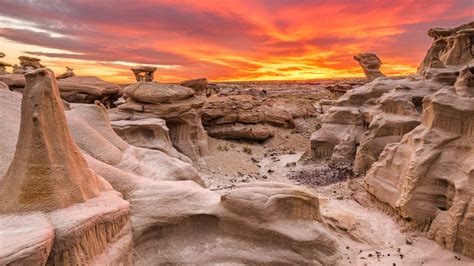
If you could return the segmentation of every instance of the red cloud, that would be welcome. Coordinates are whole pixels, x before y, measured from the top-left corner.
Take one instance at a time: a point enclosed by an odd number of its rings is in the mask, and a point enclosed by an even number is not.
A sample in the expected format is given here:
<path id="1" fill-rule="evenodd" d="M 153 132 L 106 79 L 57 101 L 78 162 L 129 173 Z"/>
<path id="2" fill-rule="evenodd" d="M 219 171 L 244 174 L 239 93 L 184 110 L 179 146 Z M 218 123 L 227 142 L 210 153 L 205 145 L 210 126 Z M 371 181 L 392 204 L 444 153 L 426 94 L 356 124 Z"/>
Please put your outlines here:
<path id="1" fill-rule="evenodd" d="M 184 0 L 178 1 L 165 0 L 161 1 L 135 1 L 118 4 L 114 1 L 66 1 L 60 4 L 49 4 L 43 1 L 33 1 L 29 4 L 12 2 L 2 4 L 0 16 L 24 22 L 30 26 L 12 25 L 0 25 L 0 33 L 2 37 L 21 43 L 66 50 L 73 53 L 55 53 L 45 52 L 41 49 L 29 51 L 6 51 L 2 52 L 27 52 L 40 56 L 46 62 L 52 62 L 56 66 L 62 64 L 78 64 L 77 68 L 96 64 L 116 70 L 115 74 L 108 74 L 106 78 L 119 81 L 132 80 L 131 73 L 124 77 L 127 66 L 116 65 L 115 61 L 162 65 L 158 74 L 159 79 L 170 81 L 205 76 L 213 80 L 278 79 L 309 78 L 360 75 L 357 65 L 352 59 L 353 54 L 364 51 L 375 51 L 389 67 L 384 69 L 391 74 L 400 74 L 397 69 L 403 68 L 414 71 L 431 41 L 426 35 L 427 28 L 438 26 L 452 26 L 472 20 L 474 5 L 471 0 L 419 1 L 406 0 L 390 1 L 325 1 L 311 0 L 291 1 L 287 0 L 279 1 L 264 0 L 260 1 L 198 1 Z M 85 74 L 89 69 L 81 69 Z M 77 58 L 83 61 L 70 61 Z M 49 33 L 59 35 L 53 37 Z"/>

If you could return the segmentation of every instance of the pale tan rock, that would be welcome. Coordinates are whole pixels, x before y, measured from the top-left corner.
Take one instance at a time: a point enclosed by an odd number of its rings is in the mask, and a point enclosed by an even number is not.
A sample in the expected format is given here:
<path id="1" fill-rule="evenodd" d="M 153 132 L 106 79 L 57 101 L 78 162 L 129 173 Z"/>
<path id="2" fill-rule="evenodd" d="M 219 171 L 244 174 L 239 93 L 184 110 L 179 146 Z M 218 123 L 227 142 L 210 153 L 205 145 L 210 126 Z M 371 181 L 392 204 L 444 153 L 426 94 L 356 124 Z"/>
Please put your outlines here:
<path id="1" fill-rule="evenodd" d="M 91 76 L 74 76 L 72 77 L 64 78 L 57 81 L 62 98 L 68 102 L 73 103 L 93 103 L 97 100 L 109 107 L 113 106 L 113 103 L 122 96 L 122 89 L 116 84 L 107 82 L 97 77 Z"/>
<path id="2" fill-rule="evenodd" d="M 205 94 L 207 90 L 208 82 L 207 78 L 201 78 L 197 79 L 187 80 L 180 83 L 181 86 L 192 88 L 195 92 L 195 94 L 199 96 Z"/>
<path id="3" fill-rule="evenodd" d="M 474 168 L 474 144 L 473 140 L 474 110 L 474 98 L 461 97 L 457 95 L 453 87 L 447 87 L 434 94 L 425 97 L 421 125 L 403 137 L 401 142 L 388 145 L 382 153 L 379 160 L 369 171 L 366 177 L 368 191 L 381 201 L 386 203 L 396 210 L 403 218 L 407 219 L 420 228 L 429 228 L 429 236 L 437 241 L 442 245 L 457 252 L 470 256 L 474 256 L 474 251 L 472 242 L 474 230 L 472 201 L 473 191 L 466 182 L 473 178 Z"/>
<path id="4" fill-rule="evenodd" d="M 0 75 L 4 75 L 9 73 L 6 71 L 6 67 L 8 66 L 12 66 L 11 64 L 4 62 L 0 61 Z"/>
<path id="5" fill-rule="evenodd" d="M 440 89 L 444 85 L 433 81 L 427 81 L 419 77 L 409 79 L 395 80 L 383 78 L 350 90 L 345 94 L 327 111 L 322 120 L 323 124 L 320 129 L 311 135 L 311 145 L 314 158 L 330 158 L 334 161 L 355 161 L 355 172 L 363 174 L 378 157 L 386 144 L 399 141 L 402 135 L 408 132 L 416 126 L 420 118 L 422 98 Z M 356 152 L 357 148 L 361 152 Z"/>
<path id="6" fill-rule="evenodd" d="M 132 84 L 125 88 L 124 92 L 124 96 L 138 102 L 148 103 L 153 104 L 166 103 L 170 103 L 176 101 L 184 100 L 190 98 L 192 98 L 195 94 L 194 90 L 190 88 L 177 85 L 170 84 L 166 84 L 154 82 L 146 82 L 140 83 Z"/>
<path id="7" fill-rule="evenodd" d="M 10 74 L 0 75 L 0 81 L 4 82 L 5 83 L 11 88 L 16 88 L 23 89 L 25 86 L 26 82 L 25 78 L 23 74 L 12 74 L 14 73 Z"/>
<path id="8" fill-rule="evenodd" d="M 177 158 L 185 162 L 192 164 L 192 161 L 186 156 L 178 152 L 173 146 L 169 134 L 169 130 L 166 125 L 166 123 L 163 119 L 155 118 L 147 118 L 149 119 L 135 120 L 126 120 L 112 121 L 111 124 L 115 132 L 128 143 L 135 146 L 149 149 L 153 149 L 161 151 L 169 155 L 169 156 Z"/>
<path id="9" fill-rule="evenodd" d="M 462 97 L 470 97 L 470 98 L 474 97 L 474 67 L 468 66 L 467 66 L 462 69 L 461 70 L 458 78 L 454 86 L 457 94 Z"/>
<path id="10" fill-rule="evenodd" d="M 379 77 L 384 77 L 385 75 L 379 70 L 382 64 L 381 60 L 378 57 L 375 53 L 361 53 L 355 56 L 354 55 L 354 60 L 356 60 L 363 69 L 364 72 L 369 81 L 371 81 Z"/>
<path id="11" fill-rule="evenodd" d="M 160 118 L 165 120 L 168 128 L 173 145 L 177 150 L 193 160 L 196 160 L 209 154 L 207 139 L 207 135 L 202 125 L 201 118 L 202 108 L 204 104 L 204 97 L 196 97 L 193 89 L 177 85 L 167 84 L 162 84 L 154 82 L 144 82 L 130 85 L 125 89 L 124 96 L 127 97 L 126 102 L 118 107 L 117 110 L 111 111 L 111 120 L 115 121 L 122 120 L 138 120 L 150 118 Z"/>
<path id="12" fill-rule="evenodd" d="M 100 103 L 95 105 L 83 104 L 71 104 L 71 111 L 67 111 L 68 122 L 71 129 L 74 140 L 83 151 L 94 158 L 102 162 L 128 172 L 150 179 L 159 181 L 166 180 L 192 180 L 201 185 L 206 186 L 204 182 L 195 168 L 183 158 L 179 159 L 168 154 L 170 153 L 157 150 L 137 147 L 129 144 L 119 137 L 112 128 L 105 109 Z"/>
<path id="13" fill-rule="evenodd" d="M 251 125 L 245 124 L 236 123 L 232 124 L 214 125 L 206 130 L 209 136 L 224 139 L 251 140 L 263 141 L 274 136 L 274 129 L 270 126 L 259 124 Z"/>

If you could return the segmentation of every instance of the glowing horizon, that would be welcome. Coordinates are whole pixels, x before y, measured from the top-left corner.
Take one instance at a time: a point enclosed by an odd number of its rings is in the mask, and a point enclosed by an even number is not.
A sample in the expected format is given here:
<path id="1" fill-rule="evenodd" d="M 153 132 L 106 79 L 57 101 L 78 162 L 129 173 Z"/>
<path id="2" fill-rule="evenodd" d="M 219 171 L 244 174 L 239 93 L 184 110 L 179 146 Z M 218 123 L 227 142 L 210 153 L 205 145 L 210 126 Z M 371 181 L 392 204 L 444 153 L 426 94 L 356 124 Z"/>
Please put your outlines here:
<path id="1" fill-rule="evenodd" d="M 154 78 L 159 81 L 172 82 L 195 78 L 206 77 L 213 81 L 296 80 L 354 77 L 362 77 L 363 73 L 352 57 L 359 52 L 374 52 L 383 60 L 382 71 L 388 75 L 404 75 L 414 73 L 432 41 L 425 32 L 431 27 L 452 27 L 474 20 L 474 3 L 470 0 L 418 1 L 407 0 L 387 1 L 254 0 L 202 1 L 181 0 L 177 1 L 166 0 L 114 1 L 50 1 L 32 0 L 25 3 L 7 0 L 0 4 L 0 51 L 7 55 L 0 60 L 13 64 L 18 62 L 18 56 L 27 55 L 41 58 L 43 64 L 51 68 L 58 74 L 64 72 L 66 66 L 74 67 L 76 75 L 95 75 L 112 82 L 125 83 L 135 80 L 129 68 L 134 65 L 153 65 L 159 67 Z"/>

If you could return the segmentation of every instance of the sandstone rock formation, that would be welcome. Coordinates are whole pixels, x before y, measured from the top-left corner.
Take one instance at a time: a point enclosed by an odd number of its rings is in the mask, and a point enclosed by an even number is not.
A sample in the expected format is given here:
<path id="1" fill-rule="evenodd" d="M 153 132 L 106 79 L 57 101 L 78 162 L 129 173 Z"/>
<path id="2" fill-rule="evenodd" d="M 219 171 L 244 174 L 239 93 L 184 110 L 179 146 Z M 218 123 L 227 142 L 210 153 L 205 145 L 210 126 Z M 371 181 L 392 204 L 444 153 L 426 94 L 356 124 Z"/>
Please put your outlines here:
<path id="1" fill-rule="evenodd" d="M 382 64 L 381 60 L 378 57 L 375 53 L 361 53 L 355 56 L 354 55 L 354 60 L 358 61 L 369 81 L 371 81 L 379 77 L 384 77 L 385 75 L 379 70 Z"/>
<path id="2" fill-rule="evenodd" d="M 459 95 L 453 87 L 447 87 L 434 94 L 425 97 L 421 124 L 412 131 L 404 136 L 401 142 L 388 145 L 380 156 L 379 161 L 371 168 L 366 177 L 368 191 L 381 201 L 386 203 L 398 212 L 401 216 L 417 226 L 423 228 L 429 228 L 429 236 L 445 247 L 472 257 L 474 253 L 474 224 L 473 191 L 470 184 L 473 179 L 474 167 L 474 98 Z"/>
<path id="3" fill-rule="evenodd" d="M 105 108 L 98 103 L 94 105 L 84 104 L 71 104 L 71 110 L 66 112 L 72 135 L 87 160 L 88 165 L 104 178 L 130 202 L 134 248 L 133 253 L 126 230 L 129 225 L 125 220 L 118 224 L 108 214 L 98 212 L 107 208 L 94 205 L 94 200 L 101 201 L 104 193 L 82 204 L 74 204 L 67 208 L 68 216 L 61 210 L 37 217 L 28 217 L 26 224 L 24 217 L 0 216 L 0 227 L 9 233 L 7 239 L 16 244 L 0 250 L 0 262 L 4 264 L 13 262 L 28 263 L 32 261 L 55 264 L 77 264 L 77 253 L 86 248 L 92 248 L 83 257 L 82 263 L 99 264 L 131 264 L 129 255 L 134 254 L 134 264 L 141 265 L 173 263 L 178 264 L 194 263 L 207 264 L 244 262 L 258 264 L 271 263 L 294 264 L 335 264 L 341 259 L 339 247 L 329 231 L 320 224 L 318 197 L 309 190 L 290 185 L 273 183 L 257 184 L 246 184 L 223 196 L 203 188 L 192 181 L 161 181 L 178 172 L 167 172 L 173 161 L 184 163 L 159 151 L 130 146 L 116 135 L 109 124 Z M 95 218 L 88 221 L 92 224 L 99 222 L 103 227 L 96 229 L 96 233 L 109 225 L 115 228 L 98 241 L 83 242 L 81 248 L 75 248 L 74 239 L 69 232 L 81 235 L 82 229 L 69 231 L 67 225 L 73 221 L 76 226 L 89 225 L 78 214 L 93 214 Z M 18 102 L 22 95 L 8 91 L 0 91 L 0 99 L 10 99 L 0 106 L 0 118 L 17 126 L 19 117 Z M 17 138 L 17 127 L 1 127 L 0 145 L 7 156 L 1 158 L 0 175 L 6 171 L 4 162 L 12 159 L 10 154 L 15 148 L 11 141 Z M 10 250 L 24 250 L 25 245 L 30 248 L 20 256 Z M 184 172 L 189 180 L 193 173 L 187 168 Z M 117 199 L 113 199 L 107 206 L 117 206 Z M 99 234 L 87 234 L 91 237 L 103 235 Z M 168 158 L 160 163 L 159 158 Z M 107 250 L 104 256 L 98 254 Z M 21 226 L 22 230 L 12 230 Z M 47 221 L 66 221 L 61 223 Z M 56 103 L 59 98 L 56 91 Z"/>
<path id="4" fill-rule="evenodd" d="M 57 80 L 62 79 L 73 77 L 75 77 L 76 76 L 74 72 L 72 71 L 75 70 L 69 67 L 66 67 L 66 72 L 62 74 L 57 76 L 56 78 Z"/>
<path id="5" fill-rule="evenodd" d="M 158 150 L 167 154 L 172 157 L 174 157 L 191 164 L 193 162 L 186 156 L 178 152 L 173 146 L 169 134 L 169 130 L 164 119 L 156 118 L 147 118 L 149 119 L 135 120 L 126 120 L 112 121 L 111 124 L 116 133 L 129 144 L 139 147 Z"/>
<path id="6" fill-rule="evenodd" d="M 23 264 L 90 264 L 105 260 L 112 262 L 130 264 L 132 259 L 130 255 L 132 244 L 129 216 L 129 204 L 116 192 L 111 190 L 110 184 L 91 170 L 70 135 L 58 89 L 53 74 L 45 68 L 26 73 L 26 85 L 21 107 L 21 121 L 16 151 L 6 174 L 0 181 L 0 208 L 2 212 L 0 216 L 0 233 L 3 237 L 0 252 L 0 264 L 12 265 Z"/>
<path id="7" fill-rule="evenodd" d="M 121 87 L 113 83 L 107 82 L 97 77 L 91 76 L 75 76 L 66 78 L 58 80 L 58 84 L 61 95 L 62 98 L 68 102 L 73 103 L 93 103 L 97 100 L 109 107 L 113 106 L 113 103 L 122 96 L 122 92 Z"/>
<path id="8" fill-rule="evenodd" d="M 274 136 L 274 131 L 273 127 L 294 128 L 297 119 L 316 115 L 316 110 L 314 106 L 307 101 L 300 101 L 281 98 L 264 98 L 247 95 L 233 95 L 231 96 L 212 96 L 208 98 L 204 106 L 202 118 L 203 123 L 209 135 L 216 138 L 233 139 L 241 139 L 262 141 Z"/>
<path id="9" fill-rule="evenodd" d="M 23 73 L 35 70 L 36 69 L 42 68 L 46 67 L 44 66 L 40 63 L 41 60 L 37 58 L 26 56 L 21 56 L 19 57 L 20 63 L 20 69 L 22 72 Z"/>
<path id="10" fill-rule="evenodd" d="M 188 87 L 194 89 L 195 93 L 195 95 L 199 95 L 198 96 L 206 94 L 207 90 L 208 82 L 207 78 L 201 78 L 197 79 L 187 80 L 180 83 L 181 86 Z"/>
<path id="11" fill-rule="evenodd" d="M 157 68 L 156 67 L 146 66 L 141 66 L 132 68 L 131 69 L 135 77 L 137 82 L 149 82 L 153 81 L 154 77 L 154 72 L 155 72 Z"/>
<path id="12" fill-rule="evenodd" d="M 201 118 L 202 108 L 204 104 L 204 98 L 200 97 L 196 97 L 193 89 L 177 85 L 156 83 L 157 82 L 140 82 L 129 86 L 125 88 L 124 95 L 126 102 L 118 107 L 115 111 L 111 112 L 111 120 L 140 120 L 150 118 L 160 118 L 166 121 L 166 125 L 169 129 L 170 137 L 175 148 L 180 152 L 194 160 L 204 156 L 208 155 L 207 135 L 202 125 Z"/>
<path id="13" fill-rule="evenodd" d="M 430 68 L 433 68 L 433 63 L 436 62 L 434 68 L 449 68 L 468 64 L 473 58 L 474 50 L 473 46 L 474 30 L 474 21 L 454 28 L 433 28 L 428 31 L 428 35 L 433 38 L 433 43 L 431 47 L 428 51 L 418 69 L 418 73 L 421 74 Z"/>
<path id="14" fill-rule="evenodd" d="M 311 136 L 311 146 L 315 158 L 331 158 L 336 161 L 355 161 L 355 172 L 364 173 L 376 159 L 387 143 L 399 141 L 402 135 L 410 131 L 418 124 L 421 108 L 421 100 L 424 96 L 434 92 L 444 85 L 435 82 L 423 80 L 420 76 L 402 80 L 380 79 L 349 91 L 337 100 L 324 116 L 322 127 Z"/>
<path id="15" fill-rule="evenodd" d="M 11 64 L 4 62 L 0 61 L 0 75 L 4 75 L 9 73 L 7 72 L 6 67 L 12 66 Z"/>
<path id="16" fill-rule="evenodd" d="M 448 248 L 472 257 L 474 253 L 473 246 L 474 212 L 471 206 L 473 190 L 469 184 L 473 171 L 473 141 L 472 130 L 474 121 L 473 82 L 474 69 L 469 64 L 473 61 L 472 46 L 470 38 L 474 24 L 470 23 L 453 29 L 431 29 L 430 34 L 435 40 L 419 70 L 419 74 L 400 80 L 381 78 L 362 86 L 349 91 L 337 101 L 324 117 L 322 128 L 313 134 L 311 140 L 313 152 L 316 158 L 330 157 L 333 161 L 346 160 L 354 163 L 354 172 L 361 174 L 367 173 L 365 180 L 368 191 L 388 209 L 392 209 L 414 228 L 428 231 L 428 236 Z"/>

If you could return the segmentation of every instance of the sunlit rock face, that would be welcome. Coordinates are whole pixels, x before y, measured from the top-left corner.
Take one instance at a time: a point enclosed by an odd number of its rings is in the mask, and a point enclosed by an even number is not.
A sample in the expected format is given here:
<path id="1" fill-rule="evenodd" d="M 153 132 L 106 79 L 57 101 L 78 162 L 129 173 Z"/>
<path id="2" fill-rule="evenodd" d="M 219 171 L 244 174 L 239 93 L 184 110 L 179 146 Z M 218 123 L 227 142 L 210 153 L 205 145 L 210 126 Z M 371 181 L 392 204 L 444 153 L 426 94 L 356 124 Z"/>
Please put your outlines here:
<path id="1" fill-rule="evenodd" d="M 46 69 L 40 69 L 26 73 L 26 86 L 21 104 L 21 121 L 19 129 L 14 135 L 17 139 L 16 149 L 4 143 L 6 152 L 15 150 L 9 168 L 0 181 L 0 233 L 2 237 L 0 252 L 0 264 L 62 264 L 87 264 L 108 261 L 124 264 L 131 264 L 132 239 L 129 215 L 129 203 L 123 200 L 120 194 L 114 191 L 109 183 L 89 168 L 88 164 L 72 139 L 66 123 L 63 106 L 53 73 Z M 7 117 L 11 114 L 19 111 L 19 94 L 5 91 L 2 97 L 11 97 L 11 102 L 17 102 L 17 106 L 9 110 L 2 110 L 2 116 Z M 2 141 L 15 139 L 9 135 L 19 128 L 13 127 L 13 130 L 1 128 Z M 20 118 L 18 115 L 12 115 L 12 120 Z M 10 161 L 8 157 L 2 157 L 2 160 Z M 1 169 L 2 176 L 6 169 Z M 3 167 L 8 163 L 2 162 Z"/>
<path id="2" fill-rule="evenodd" d="M 385 75 L 379 70 L 382 64 L 382 63 L 379 57 L 374 53 L 361 53 L 355 56 L 354 55 L 354 60 L 356 60 L 362 68 L 368 80 L 371 81 L 379 77 L 384 77 Z"/>
<path id="3" fill-rule="evenodd" d="M 155 82 L 140 82 L 127 87 L 124 92 L 124 97 L 127 98 L 125 103 L 119 106 L 117 110 L 111 113 L 111 120 L 115 121 L 120 120 L 138 120 L 150 118 L 160 118 L 166 121 L 166 122 L 173 145 L 177 150 L 190 158 L 196 160 L 209 154 L 207 139 L 207 135 L 202 125 L 201 118 L 202 107 L 204 104 L 204 98 L 195 96 L 194 90 L 190 88 L 176 85 L 166 84 L 162 84 Z"/>

